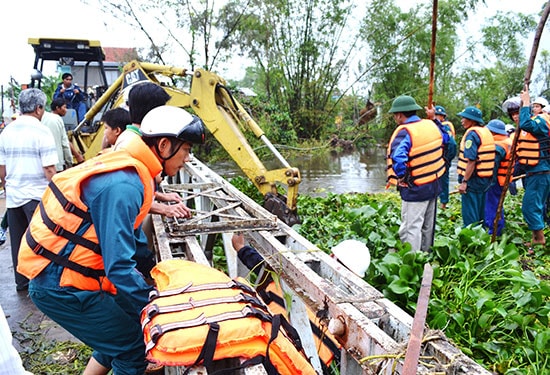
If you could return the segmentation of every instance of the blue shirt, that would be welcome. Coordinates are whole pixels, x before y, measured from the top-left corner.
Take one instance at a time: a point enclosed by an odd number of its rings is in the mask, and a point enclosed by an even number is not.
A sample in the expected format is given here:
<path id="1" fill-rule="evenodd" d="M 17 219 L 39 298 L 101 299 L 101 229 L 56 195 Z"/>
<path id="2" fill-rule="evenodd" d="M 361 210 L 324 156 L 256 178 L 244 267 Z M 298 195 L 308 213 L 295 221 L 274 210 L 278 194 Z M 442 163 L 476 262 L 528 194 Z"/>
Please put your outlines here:
<path id="1" fill-rule="evenodd" d="M 449 139 L 444 152 L 444 159 L 449 167 L 452 161 L 457 155 L 458 150 L 456 141 L 452 135 L 450 126 L 442 123 L 438 119 L 434 120 L 443 131 L 448 134 Z"/>
<path id="2" fill-rule="evenodd" d="M 60 91 L 64 87 L 63 83 L 59 83 L 54 93 L 53 98 L 54 99 L 61 97 L 65 100 L 68 109 L 77 109 L 80 102 L 85 100 L 85 96 L 82 89 L 77 85 L 71 84 L 70 88 L 65 88 L 65 90 L 62 94 Z M 74 91 L 76 88 L 79 92 L 75 95 Z"/>

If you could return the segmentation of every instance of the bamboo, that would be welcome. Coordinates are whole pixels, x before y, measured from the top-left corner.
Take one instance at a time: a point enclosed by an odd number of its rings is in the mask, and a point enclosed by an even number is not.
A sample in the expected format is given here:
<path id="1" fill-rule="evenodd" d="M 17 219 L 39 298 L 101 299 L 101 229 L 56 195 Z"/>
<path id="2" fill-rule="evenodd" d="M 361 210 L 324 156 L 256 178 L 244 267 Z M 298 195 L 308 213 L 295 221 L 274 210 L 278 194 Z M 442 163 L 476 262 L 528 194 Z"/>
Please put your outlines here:
<path id="1" fill-rule="evenodd" d="M 438 0 L 433 0 L 432 25 L 431 53 L 430 56 L 430 73 L 429 86 L 428 101 L 427 105 L 429 109 L 432 106 L 433 102 L 434 82 L 435 78 L 435 64 L 436 46 L 437 24 L 437 18 Z"/>
<path id="2" fill-rule="evenodd" d="M 524 77 L 524 90 L 528 90 L 535 61 L 542 33 L 550 12 L 550 1 L 547 1 L 541 16 L 541 18 L 537 27 L 529 60 Z M 520 129 L 518 124 L 517 134 L 514 138 L 511 149 L 511 159 L 507 169 L 505 180 L 497 208 L 495 219 L 493 225 L 492 242 L 496 241 L 497 230 L 499 218 L 501 214 L 505 197 L 509 187 L 510 179 L 516 158 L 516 151 Z"/>

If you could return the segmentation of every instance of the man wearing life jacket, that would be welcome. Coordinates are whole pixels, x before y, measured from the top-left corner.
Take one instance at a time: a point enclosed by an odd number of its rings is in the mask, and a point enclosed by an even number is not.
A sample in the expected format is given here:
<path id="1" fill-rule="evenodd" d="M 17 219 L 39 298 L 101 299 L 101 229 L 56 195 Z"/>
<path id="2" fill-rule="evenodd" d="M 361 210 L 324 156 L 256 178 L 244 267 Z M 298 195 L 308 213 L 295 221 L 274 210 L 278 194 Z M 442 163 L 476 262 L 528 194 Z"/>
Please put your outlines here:
<path id="1" fill-rule="evenodd" d="M 320 322 L 315 313 L 308 308 L 307 311 L 310 318 L 310 323 L 319 357 L 322 361 L 323 373 L 329 373 L 328 369 L 334 359 L 340 364 L 340 354 L 341 346 L 334 337 L 328 332 L 327 327 L 323 327 Z M 273 313 L 281 313 L 286 315 L 287 304 L 284 299 L 282 291 L 279 284 L 274 282 L 271 276 L 265 276 L 261 283 L 256 289 L 257 293 L 268 306 Z M 253 273 L 259 274 L 262 266 L 266 263 L 264 259 L 254 247 L 245 244 L 244 235 L 235 233 L 232 237 L 232 246 L 237 252 L 239 260 Z M 362 254 L 354 254 L 354 264 L 351 265 L 361 267 Z M 370 265 L 370 254 L 367 247 L 363 245 L 368 255 Z"/>
<path id="2" fill-rule="evenodd" d="M 159 85 L 149 81 L 135 83 L 129 91 L 127 98 L 128 109 L 131 122 L 122 133 L 118 136 L 112 149 L 117 150 L 123 148 L 125 144 L 135 137 L 140 137 L 140 126 L 145 115 L 152 109 L 165 104 L 171 99 L 170 95 Z M 164 193 L 156 190 L 154 201 L 150 213 L 176 218 L 187 218 L 191 217 L 191 211 L 185 204 L 179 194 L 175 193 Z M 150 217 L 145 218 L 144 228 L 150 239 L 150 234 L 152 227 Z"/>
<path id="3" fill-rule="evenodd" d="M 495 161 L 492 184 L 486 194 L 485 217 L 485 225 L 488 229 L 489 234 L 493 233 L 495 219 L 497 210 L 511 157 L 512 140 L 508 135 L 505 125 L 501 120 L 496 119 L 488 122 L 487 129 L 491 131 L 495 144 Z M 504 209 L 502 209 L 500 215 L 497 225 L 497 235 L 500 236 L 505 225 L 505 216 Z"/>
<path id="4" fill-rule="evenodd" d="M 112 368 L 114 374 L 143 374 L 146 368 L 144 343 L 140 323 L 140 311 L 147 304 L 150 288 L 139 269 L 141 260 L 149 258 L 150 252 L 143 241 L 141 223 L 152 203 L 154 191 L 152 181 L 161 171 L 169 176 L 174 176 L 188 159 L 192 143 L 204 142 L 204 128 L 201 120 L 178 107 L 162 106 L 150 111 L 142 121 L 142 138 L 137 137 L 127 144 L 124 150 L 110 152 L 96 157 L 54 176 L 34 214 L 21 245 L 18 271 L 30 279 L 29 294 L 36 306 L 48 316 L 94 350 L 84 374 L 105 374 Z"/>
<path id="5" fill-rule="evenodd" d="M 449 201 L 449 172 L 452 161 L 457 156 L 457 147 L 455 139 L 455 132 L 454 125 L 447 118 L 446 110 L 443 106 L 437 105 L 435 107 L 435 118 L 441 122 L 443 130 L 449 134 L 450 141 L 445 153 L 444 157 L 446 164 L 446 171 L 441 178 L 442 191 L 439 196 L 442 209 L 445 209 Z"/>
<path id="6" fill-rule="evenodd" d="M 522 213 L 529 228 L 532 232 L 532 236 L 529 250 L 533 252 L 533 247 L 539 245 L 545 245 L 546 241 L 543 231 L 545 224 L 544 216 L 545 212 L 545 205 L 550 194 L 550 125 L 547 119 L 539 115 L 531 116 L 530 99 L 529 91 L 525 89 L 520 95 L 522 106 L 520 110 L 517 155 L 518 161 L 524 168 L 526 176 L 524 182 L 525 191 L 522 204 Z"/>
<path id="7" fill-rule="evenodd" d="M 395 99 L 389 112 L 393 114 L 394 119 L 398 126 L 395 130 L 390 140 L 387 153 L 387 174 L 388 184 L 396 185 L 402 199 L 401 216 L 401 225 L 399 231 L 399 235 L 402 242 L 409 242 L 413 251 L 428 251 L 433 243 L 436 212 L 437 198 L 441 191 L 441 184 L 440 179 L 446 169 L 444 157 L 444 148 L 449 144 L 449 135 L 441 129 L 441 124 L 435 118 L 435 111 L 434 107 L 425 109 L 430 120 L 422 119 L 416 115 L 416 111 L 422 109 L 412 97 L 404 95 Z"/>
<path id="8" fill-rule="evenodd" d="M 510 138 L 513 144 L 515 138 L 517 134 L 516 130 L 519 126 L 520 97 L 513 97 L 508 99 L 504 102 L 502 106 L 502 110 L 507 113 L 509 117 L 514 123 L 506 125 L 506 129 Z M 517 162 L 517 158 L 515 158 L 513 169 L 513 176 L 515 177 L 524 174 L 521 165 Z M 509 190 L 511 195 L 517 195 L 517 185 L 515 180 L 511 180 L 509 184 Z"/>
<path id="9" fill-rule="evenodd" d="M 491 132 L 483 126 L 482 111 L 475 107 L 469 106 L 457 114 L 462 118 L 461 122 L 466 131 L 463 136 L 460 144 L 459 157 L 457 168 L 459 186 L 458 190 L 461 195 L 462 208 L 463 226 L 483 224 L 485 212 L 486 197 L 486 193 L 490 186 L 494 171 L 495 143 Z"/>

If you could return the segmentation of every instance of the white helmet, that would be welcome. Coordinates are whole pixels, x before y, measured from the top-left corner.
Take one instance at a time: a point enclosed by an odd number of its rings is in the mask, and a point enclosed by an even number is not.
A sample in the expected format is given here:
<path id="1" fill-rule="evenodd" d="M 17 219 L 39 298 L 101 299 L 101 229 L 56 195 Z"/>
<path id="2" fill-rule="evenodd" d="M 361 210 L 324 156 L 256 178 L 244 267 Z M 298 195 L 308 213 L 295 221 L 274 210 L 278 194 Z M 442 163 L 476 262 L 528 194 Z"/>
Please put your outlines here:
<path id="1" fill-rule="evenodd" d="M 357 240 L 345 240 L 331 249 L 336 258 L 345 266 L 358 276 L 363 278 L 370 264 L 371 259 L 368 247 L 363 243 Z"/>
<path id="2" fill-rule="evenodd" d="M 142 137 L 171 137 L 192 143 L 201 144 L 205 142 L 205 133 L 204 126 L 200 118 L 191 114 L 179 107 L 164 105 L 155 108 L 149 111 L 144 117 L 141 124 Z"/>
<path id="3" fill-rule="evenodd" d="M 538 104 L 542 106 L 540 107 L 544 107 L 543 108 L 549 105 L 548 101 L 545 98 L 541 97 L 537 97 L 533 102 L 533 104 Z"/>
<path id="4" fill-rule="evenodd" d="M 510 134 L 515 132 L 515 126 L 511 124 L 506 124 L 505 127 L 506 132 L 507 132 L 509 136 Z"/>

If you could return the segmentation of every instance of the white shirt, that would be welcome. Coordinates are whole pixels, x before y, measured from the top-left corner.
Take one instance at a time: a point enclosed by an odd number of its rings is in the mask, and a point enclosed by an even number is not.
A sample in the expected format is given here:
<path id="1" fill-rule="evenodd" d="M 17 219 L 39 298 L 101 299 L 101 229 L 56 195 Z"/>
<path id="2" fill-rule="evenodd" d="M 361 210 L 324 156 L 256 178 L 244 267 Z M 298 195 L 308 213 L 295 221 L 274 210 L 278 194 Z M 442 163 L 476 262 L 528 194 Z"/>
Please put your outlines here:
<path id="1" fill-rule="evenodd" d="M 22 361 L 12 342 L 13 338 L 6 318 L 2 308 L 0 305 L 0 375 L 21 375 L 32 374 L 23 368 Z"/>
<path id="2" fill-rule="evenodd" d="M 49 128 L 54 138 L 57 150 L 58 162 L 56 165 L 56 171 L 60 172 L 64 170 L 64 164 L 68 167 L 72 166 L 72 156 L 66 131 L 65 126 L 61 117 L 55 113 L 45 112 L 42 117 L 41 122 Z"/>
<path id="3" fill-rule="evenodd" d="M 20 207 L 32 200 L 40 200 L 48 184 L 43 168 L 57 164 L 58 158 L 54 139 L 50 130 L 35 117 L 28 115 L 22 115 L 6 127 L 0 135 L 0 165 L 4 165 L 6 170 L 5 187 L 7 208 L 15 208 Z"/>

